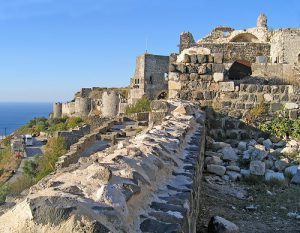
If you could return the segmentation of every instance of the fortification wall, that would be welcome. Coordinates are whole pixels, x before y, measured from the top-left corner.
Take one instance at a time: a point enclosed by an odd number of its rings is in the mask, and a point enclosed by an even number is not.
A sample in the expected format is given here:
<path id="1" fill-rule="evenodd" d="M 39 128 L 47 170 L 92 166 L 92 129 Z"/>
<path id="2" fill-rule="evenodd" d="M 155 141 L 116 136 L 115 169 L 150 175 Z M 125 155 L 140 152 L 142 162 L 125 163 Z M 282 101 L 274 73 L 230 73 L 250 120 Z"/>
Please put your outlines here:
<path id="1" fill-rule="evenodd" d="M 300 53 L 300 46 L 299 48 L 300 40 L 300 29 L 298 28 L 283 28 L 272 32 L 271 43 L 271 50 L 272 62 L 281 63 L 298 64 L 300 63 L 298 59 L 298 57 Z"/>
<path id="2" fill-rule="evenodd" d="M 200 184 L 202 177 L 205 137 L 205 115 L 188 103 L 173 103 L 174 109 L 171 115 L 167 116 L 161 125 L 149 129 L 144 133 L 118 145 L 114 150 L 110 149 L 83 159 L 78 163 L 57 171 L 42 180 L 31 188 L 29 194 L 16 205 L 0 216 L 1 230 L 5 232 L 80 232 L 84 231 L 89 232 L 174 232 L 195 233 L 200 201 Z"/>
<path id="3" fill-rule="evenodd" d="M 62 103 L 54 103 L 53 106 L 53 118 L 61 118 L 62 114 Z"/>
<path id="4" fill-rule="evenodd" d="M 273 117 L 277 111 L 282 110 L 284 114 L 292 119 L 298 118 L 299 112 L 299 107 L 300 101 L 299 88 L 291 85 L 264 85 L 257 83 L 245 84 L 228 80 L 227 73 L 227 65 L 223 63 L 222 54 L 206 55 L 200 54 L 188 55 L 186 54 L 183 62 L 178 62 L 176 55 L 173 55 L 170 66 L 174 72 L 169 72 L 169 98 L 179 98 L 199 103 L 203 107 L 209 108 L 217 114 L 213 116 L 212 130 L 209 131 L 217 138 L 244 139 L 252 137 L 253 138 L 252 134 L 243 122 L 247 122 L 250 110 L 263 103 L 267 116 Z M 232 125 L 226 122 L 234 122 Z"/>
<path id="5" fill-rule="evenodd" d="M 63 103 L 62 106 L 62 114 L 63 118 L 65 116 L 69 117 L 75 114 L 75 102 L 66 102 L 68 103 Z"/>
<path id="6" fill-rule="evenodd" d="M 223 58 L 224 63 L 231 63 L 237 60 L 245 60 L 250 62 L 253 63 L 256 61 L 256 57 L 259 56 L 265 55 L 265 56 L 269 57 L 270 53 L 270 44 L 268 43 L 254 43 L 240 42 L 237 42 L 233 43 L 201 43 L 197 44 L 197 46 L 207 48 L 211 50 L 211 53 L 223 53 Z"/>
<path id="7" fill-rule="evenodd" d="M 59 131 L 55 132 L 54 136 L 56 137 L 60 137 L 64 138 L 67 148 L 69 149 L 71 145 L 72 145 L 78 142 L 79 139 L 86 135 L 90 133 L 90 126 L 86 125 L 83 126 L 79 127 L 78 127 L 68 131 Z"/>

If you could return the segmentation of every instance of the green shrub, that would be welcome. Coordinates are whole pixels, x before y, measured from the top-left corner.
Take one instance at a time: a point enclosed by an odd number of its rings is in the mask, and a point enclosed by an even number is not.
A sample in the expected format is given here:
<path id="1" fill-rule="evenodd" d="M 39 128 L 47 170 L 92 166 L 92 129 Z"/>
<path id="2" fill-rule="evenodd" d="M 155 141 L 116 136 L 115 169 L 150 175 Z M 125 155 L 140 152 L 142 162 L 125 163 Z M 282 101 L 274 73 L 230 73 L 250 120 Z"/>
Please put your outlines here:
<path id="1" fill-rule="evenodd" d="M 36 176 L 37 172 L 38 165 L 36 161 L 32 160 L 28 160 L 30 161 L 26 161 L 23 168 L 23 172 L 24 174 L 30 176 L 28 177 L 34 178 Z"/>
<path id="2" fill-rule="evenodd" d="M 297 118 L 297 119 L 293 121 L 292 126 L 292 135 L 294 138 L 298 138 L 299 140 L 300 136 L 300 117 Z"/>
<path id="3" fill-rule="evenodd" d="M 68 130 L 69 129 L 71 129 L 76 127 L 80 125 L 83 121 L 80 117 L 72 117 L 68 118 L 66 122 Z"/>
<path id="4" fill-rule="evenodd" d="M 6 202 L 5 201 L 6 197 L 9 193 L 9 187 L 6 185 L 1 185 L 0 188 L 0 203 Z"/>
<path id="5" fill-rule="evenodd" d="M 148 98 L 147 97 L 143 97 L 137 101 L 134 105 L 128 106 L 125 110 L 125 114 L 129 114 L 143 112 L 149 112 L 150 110 L 150 102 Z"/>
<path id="6" fill-rule="evenodd" d="M 65 141 L 62 137 L 59 137 L 55 138 L 50 138 L 47 143 L 45 149 L 45 155 L 37 158 L 36 162 L 38 163 L 37 170 L 38 170 L 35 178 L 38 180 L 42 179 L 44 177 L 53 171 L 54 171 L 55 167 L 55 163 L 57 162 L 58 158 L 67 152 L 66 147 Z"/>

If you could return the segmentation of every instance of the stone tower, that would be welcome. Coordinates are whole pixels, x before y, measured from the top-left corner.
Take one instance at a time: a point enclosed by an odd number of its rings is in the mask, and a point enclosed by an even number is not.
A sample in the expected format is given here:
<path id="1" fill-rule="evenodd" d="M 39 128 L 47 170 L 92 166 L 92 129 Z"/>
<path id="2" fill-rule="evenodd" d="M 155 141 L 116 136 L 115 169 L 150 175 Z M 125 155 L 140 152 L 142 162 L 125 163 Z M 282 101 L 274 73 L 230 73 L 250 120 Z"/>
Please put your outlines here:
<path id="1" fill-rule="evenodd" d="M 83 117 L 88 116 L 91 110 L 91 99 L 87 97 L 86 98 L 76 97 L 75 100 L 75 114 L 80 117 Z"/>
<path id="2" fill-rule="evenodd" d="M 267 28 L 267 16 L 263 13 L 259 15 L 257 19 L 257 27 Z"/>
<path id="3" fill-rule="evenodd" d="M 61 103 L 57 102 L 59 103 L 54 103 L 53 108 L 53 118 L 61 118 L 62 116 L 62 103 Z"/>
<path id="4" fill-rule="evenodd" d="M 120 98 L 118 94 L 116 92 L 112 91 L 108 92 L 103 92 L 102 97 L 102 106 L 103 104 L 102 111 L 102 115 L 105 117 L 114 117 L 118 115 L 119 111 Z"/>

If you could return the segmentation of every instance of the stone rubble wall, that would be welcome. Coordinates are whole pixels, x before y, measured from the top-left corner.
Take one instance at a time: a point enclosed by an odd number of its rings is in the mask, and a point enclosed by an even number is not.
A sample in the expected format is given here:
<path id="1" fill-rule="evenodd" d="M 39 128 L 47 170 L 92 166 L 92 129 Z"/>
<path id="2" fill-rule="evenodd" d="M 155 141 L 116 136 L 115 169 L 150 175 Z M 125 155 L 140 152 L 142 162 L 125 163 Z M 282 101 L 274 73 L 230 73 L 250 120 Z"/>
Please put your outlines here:
<path id="1" fill-rule="evenodd" d="M 245 60 L 251 62 L 255 62 L 257 56 L 265 55 L 269 56 L 270 52 L 270 44 L 266 43 L 256 43 L 240 42 L 237 42 L 233 43 L 198 43 L 197 46 L 206 48 L 210 49 L 212 53 L 223 53 L 223 61 L 227 63 L 231 63 L 237 60 Z"/>
<path id="2" fill-rule="evenodd" d="M 276 112 L 282 110 L 285 115 L 292 119 L 296 119 L 299 114 L 300 93 L 298 87 L 291 85 L 273 85 L 251 84 L 244 84 L 228 80 L 227 73 L 230 66 L 228 63 L 224 63 L 223 55 L 219 53 L 205 55 L 201 54 L 185 54 L 184 57 L 172 54 L 170 59 L 169 86 L 169 98 L 178 98 L 191 101 L 198 103 L 203 107 L 208 107 L 219 113 L 212 116 L 217 118 L 213 120 L 211 133 L 219 135 L 219 138 L 226 137 L 233 139 L 245 139 L 250 137 L 249 130 L 244 123 L 240 121 L 246 117 L 253 108 L 263 103 L 268 116 L 274 116 Z M 234 124 L 225 123 L 230 121 Z"/>
<path id="3" fill-rule="evenodd" d="M 66 167 L 77 162 L 78 162 L 81 153 L 92 145 L 96 140 L 100 140 L 102 135 L 103 134 L 107 132 L 116 122 L 115 120 L 111 120 L 107 122 L 106 122 L 100 127 L 96 129 L 92 132 L 84 135 L 78 139 L 76 143 L 70 145 L 69 151 L 64 155 L 60 157 L 59 157 L 58 161 L 55 166 L 58 169 Z M 75 135 L 70 136 L 68 133 L 68 137 L 72 137 L 72 140 Z M 78 134 L 76 132 L 76 138 Z M 62 136 L 65 138 L 66 135 Z M 71 134 L 73 131 L 72 129 Z"/>
<path id="4" fill-rule="evenodd" d="M 200 198 L 199 194 L 204 154 L 205 126 L 205 114 L 193 107 L 190 103 L 172 102 L 175 109 L 170 115 L 166 116 L 162 124 L 150 128 L 145 132 L 119 144 L 112 150 L 111 148 L 80 160 L 75 164 L 60 170 L 46 177 L 30 189 L 28 196 L 20 201 L 0 217 L 1 231 L 6 232 L 88 232 L 176 232 L 196 233 L 196 220 L 198 215 Z"/>
<path id="5" fill-rule="evenodd" d="M 72 145 L 78 142 L 79 139 L 86 135 L 90 133 L 90 127 L 89 125 L 85 125 L 83 126 L 77 127 L 68 131 L 58 131 L 54 133 L 54 137 L 60 137 L 64 138 L 67 148 L 69 149 L 71 145 Z"/>

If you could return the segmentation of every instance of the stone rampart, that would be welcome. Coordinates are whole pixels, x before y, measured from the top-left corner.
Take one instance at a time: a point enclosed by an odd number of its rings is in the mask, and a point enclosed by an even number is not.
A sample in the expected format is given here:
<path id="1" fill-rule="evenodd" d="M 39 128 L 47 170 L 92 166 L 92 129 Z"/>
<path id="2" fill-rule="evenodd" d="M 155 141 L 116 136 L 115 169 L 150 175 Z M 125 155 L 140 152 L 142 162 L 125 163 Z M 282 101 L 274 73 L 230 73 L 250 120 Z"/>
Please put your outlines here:
<path id="1" fill-rule="evenodd" d="M 84 232 L 155 232 L 159 233 L 174 232 L 196 233 L 196 220 L 199 212 L 200 186 L 204 153 L 205 128 L 203 124 L 205 117 L 204 113 L 194 108 L 189 103 L 172 102 L 175 109 L 170 115 L 166 116 L 162 124 L 149 129 L 144 133 L 119 144 L 114 151 L 110 150 L 95 154 L 90 157 L 64 169 L 59 170 L 45 178 L 31 188 L 28 196 L 7 212 L 0 216 L 1 231 L 6 232 Z"/>
<path id="2" fill-rule="evenodd" d="M 80 154 L 90 146 L 97 140 L 99 140 L 103 139 L 102 135 L 108 131 L 115 123 L 117 121 L 113 120 L 111 120 L 102 124 L 102 126 L 96 129 L 92 132 L 84 135 L 78 139 L 76 140 L 74 139 L 77 138 L 79 134 L 75 131 L 75 135 L 72 135 L 68 134 L 67 139 L 67 140 L 70 138 L 75 141 L 77 141 L 75 143 L 70 145 L 69 150 L 66 154 L 60 157 L 55 165 L 57 169 L 69 166 L 71 164 L 78 162 L 79 157 L 80 159 Z M 73 133 L 73 129 L 72 131 L 69 133 Z M 66 137 L 66 134 L 62 135 Z"/>

